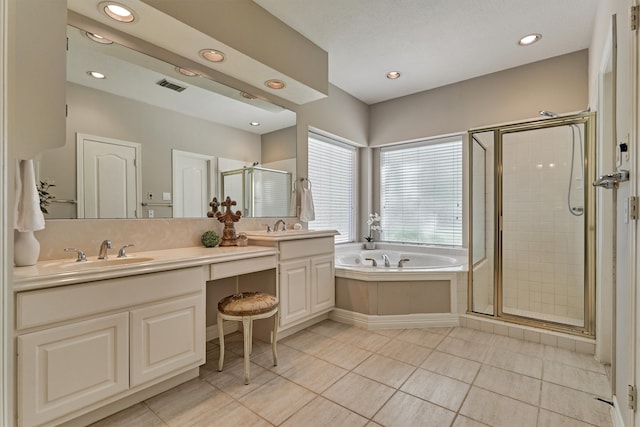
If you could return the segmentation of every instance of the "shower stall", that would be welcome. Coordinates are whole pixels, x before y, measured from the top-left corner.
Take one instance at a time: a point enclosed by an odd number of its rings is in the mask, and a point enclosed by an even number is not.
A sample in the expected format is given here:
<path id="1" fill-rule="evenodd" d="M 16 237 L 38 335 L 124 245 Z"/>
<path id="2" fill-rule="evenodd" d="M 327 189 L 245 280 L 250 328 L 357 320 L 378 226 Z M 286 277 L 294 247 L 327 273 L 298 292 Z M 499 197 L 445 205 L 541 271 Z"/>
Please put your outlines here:
<path id="1" fill-rule="evenodd" d="M 228 196 L 237 203 L 237 207 L 245 217 L 280 217 L 293 216 L 295 197 L 292 175 L 290 172 L 265 168 L 256 166 L 221 172 L 221 187 L 222 201 Z"/>
<path id="2" fill-rule="evenodd" d="M 545 111 L 545 119 L 469 131 L 470 199 L 470 238 L 468 312 L 511 322 L 592 337 L 595 331 L 595 191 L 591 184 L 594 176 L 595 128 L 595 113 L 587 113 L 561 117 Z"/>

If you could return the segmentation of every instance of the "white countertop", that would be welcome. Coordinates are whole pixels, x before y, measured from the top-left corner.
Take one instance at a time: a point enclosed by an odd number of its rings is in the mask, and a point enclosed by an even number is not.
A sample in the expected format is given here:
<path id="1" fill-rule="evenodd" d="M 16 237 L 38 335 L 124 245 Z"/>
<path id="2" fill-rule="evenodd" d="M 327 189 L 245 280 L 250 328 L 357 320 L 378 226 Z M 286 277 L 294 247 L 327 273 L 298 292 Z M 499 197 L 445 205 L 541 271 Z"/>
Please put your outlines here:
<path id="1" fill-rule="evenodd" d="M 42 261 L 33 266 L 23 267 L 14 267 L 14 292 L 100 280 L 175 269 L 193 267 L 258 257 L 276 255 L 278 249 L 271 247 L 250 245 L 243 247 L 234 246 L 209 248 L 201 247 L 191 247 L 142 252 L 132 252 L 128 254 L 126 264 L 115 264 L 109 265 L 109 261 L 117 263 L 119 259 L 113 256 L 103 264 L 94 257 L 89 257 L 87 263 L 76 262 L 74 258 L 55 260 Z"/>
<path id="2" fill-rule="evenodd" d="M 271 242 L 290 240 L 297 240 L 324 237 L 331 237 L 340 234 L 337 230 L 287 230 L 285 231 L 268 232 L 266 231 L 245 231 L 246 234 L 250 240 L 265 241 L 273 241 Z"/>

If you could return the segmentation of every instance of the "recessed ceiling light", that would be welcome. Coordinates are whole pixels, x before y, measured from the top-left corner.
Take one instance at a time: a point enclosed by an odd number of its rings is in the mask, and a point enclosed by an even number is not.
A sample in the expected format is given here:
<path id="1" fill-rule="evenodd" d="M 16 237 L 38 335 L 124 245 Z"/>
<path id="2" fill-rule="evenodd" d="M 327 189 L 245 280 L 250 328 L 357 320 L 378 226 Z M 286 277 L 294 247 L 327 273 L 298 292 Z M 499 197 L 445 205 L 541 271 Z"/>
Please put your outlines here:
<path id="1" fill-rule="evenodd" d="M 260 123 L 258 122 L 250 122 L 250 125 L 253 126 L 260 126 Z"/>
<path id="2" fill-rule="evenodd" d="M 523 46 L 527 46 L 535 43 L 541 39 L 543 35 L 539 34 L 530 34 L 521 38 L 518 42 L 519 45 Z"/>
<path id="3" fill-rule="evenodd" d="M 389 79 L 397 79 L 400 77 L 401 73 L 398 71 L 392 71 L 388 73 L 387 73 L 386 77 Z"/>
<path id="4" fill-rule="evenodd" d="M 215 63 L 223 62 L 225 59 L 225 54 L 217 50 L 211 49 L 205 49 L 200 51 L 200 55 L 207 60 L 211 62 L 217 62 Z"/>
<path id="5" fill-rule="evenodd" d="M 125 6 L 121 4 L 114 2 L 109 1 L 100 3 L 98 7 L 108 16 L 113 19 L 120 22 L 129 23 L 134 21 L 135 16 L 132 10 Z"/>
<path id="6" fill-rule="evenodd" d="M 103 44 L 110 44 L 114 43 L 112 41 L 101 36 L 97 34 L 85 31 L 85 33 L 86 37 L 95 42 Z"/>
<path id="7" fill-rule="evenodd" d="M 286 86 L 284 82 L 280 80 L 274 79 L 273 79 L 266 81 L 265 84 L 268 87 L 272 89 L 282 89 Z"/>
<path id="8" fill-rule="evenodd" d="M 181 74 L 188 77 L 193 77 L 198 75 L 198 74 L 190 70 L 180 67 L 176 67 L 176 70 Z"/>
<path id="9" fill-rule="evenodd" d="M 88 71 L 87 74 L 92 77 L 98 79 L 106 79 L 106 76 L 103 74 L 99 72 L 95 71 Z"/>

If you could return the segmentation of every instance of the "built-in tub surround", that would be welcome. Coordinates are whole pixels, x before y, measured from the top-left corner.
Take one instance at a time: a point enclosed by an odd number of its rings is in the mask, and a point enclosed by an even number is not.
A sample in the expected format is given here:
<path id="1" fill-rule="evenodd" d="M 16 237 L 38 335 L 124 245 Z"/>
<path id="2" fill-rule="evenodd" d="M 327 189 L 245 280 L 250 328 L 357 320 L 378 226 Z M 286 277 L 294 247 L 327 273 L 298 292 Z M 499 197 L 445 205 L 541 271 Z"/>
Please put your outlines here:
<path id="1" fill-rule="evenodd" d="M 458 313 L 466 313 L 466 267 L 467 253 L 465 249 L 428 247 L 413 245 L 382 243 L 376 243 L 376 250 L 364 250 L 362 244 L 350 244 L 336 246 L 336 309 L 330 316 L 336 320 L 373 329 L 388 328 L 451 326 L 458 326 Z M 366 258 L 375 259 L 377 266 L 372 266 L 373 262 Z M 402 267 L 398 267 L 399 261 L 409 259 L 403 262 Z"/>

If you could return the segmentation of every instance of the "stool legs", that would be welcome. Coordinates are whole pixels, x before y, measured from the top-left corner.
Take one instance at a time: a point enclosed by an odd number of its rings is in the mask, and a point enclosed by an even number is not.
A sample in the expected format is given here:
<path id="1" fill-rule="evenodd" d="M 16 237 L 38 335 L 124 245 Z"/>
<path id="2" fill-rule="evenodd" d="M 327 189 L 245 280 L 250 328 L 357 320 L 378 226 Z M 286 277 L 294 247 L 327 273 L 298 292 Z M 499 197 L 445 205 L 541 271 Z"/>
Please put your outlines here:
<path id="1" fill-rule="evenodd" d="M 218 371 L 222 371 L 223 367 L 224 357 L 224 350 L 225 352 L 224 341 L 223 320 L 220 314 L 218 312 L 217 319 L 217 326 L 219 338 L 220 350 L 219 362 Z"/>
<path id="2" fill-rule="evenodd" d="M 244 378 L 245 384 L 249 384 L 249 377 L 250 355 L 252 344 L 252 338 L 251 334 L 252 324 L 252 320 L 249 316 L 242 319 L 243 326 L 244 342 Z"/>
<path id="3" fill-rule="evenodd" d="M 272 337 L 272 349 L 274 364 L 274 366 L 277 366 L 277 353 L 276 349 L 277 337 L 278 327 L 280 319 L 280 312 L 281 311 L 277 310 L 274 316 L 274 323 Z"/>

